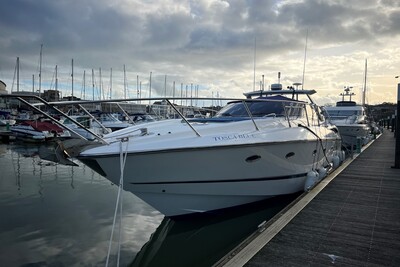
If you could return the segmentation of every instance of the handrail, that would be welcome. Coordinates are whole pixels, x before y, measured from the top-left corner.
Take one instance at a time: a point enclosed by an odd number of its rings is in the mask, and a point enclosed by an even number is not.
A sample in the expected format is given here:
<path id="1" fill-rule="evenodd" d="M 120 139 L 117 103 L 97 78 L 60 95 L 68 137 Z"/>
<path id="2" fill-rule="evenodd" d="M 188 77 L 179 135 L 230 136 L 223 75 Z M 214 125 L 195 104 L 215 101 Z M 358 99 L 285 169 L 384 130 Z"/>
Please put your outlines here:
<path id="1" fill-rule="evenodd" d="M 177 108 L 176 110 L 176 107 L 168 100 L 170 99 L 165 99 L 166 101 L 178 114 L 186 123 L 195 133 L 198 137 L 202 137 L 201 136 L 198 132 L 190 123 L 183 115 Z"/>
<path id="2" fill-rule="evenodd" d="M 6 95 L 6 97 L 16 98 L 18 100 L 22 102 L 33 109 L 51 120 L 61 127 L 75 134 L 79 137 L 85 140 L 88 140 L 75 131 L 69 128 L 54 118 L 25 100 L 21 97 L 28 97 L 36 99 L 44 105 L 54 110 L 67 118 L 77 125 L 85 130 L 91 134 L 102 143 L 107 144 L 109 143 L 89 129 L 88 129 L 83 125 L 60 110 L 51 104 L 41 98 L 37 96 L 31 95 L 18 95 L 10 96 Z M 3 96 L 5 95 L 0 95 Z"/>
<path id="3" fill-rule="evenodd" d="M 41 103 L 30 104 L 31 107 L 36 106 L 44 105 L 49 106 L 54 109 L 61 114 L 68 118 L 73 122 L 87 131 L 94 135 L 96 139 L 100 140 L 103 143 L 107 143 L 105 140 L 88 129 L 84 128 L 79 122 L 77 122 L 53 106 L 60 105 L 82 104 L 103 103 L 114 103 L 118 105 L 122 111 L 124 111 L 118 103 L 123 102 L 149 100 L 164 100 L 167 108 L 168 104 L 179 116 L 192 130 L 197 136 L 201 136 L 200 134 L 186 118 L 180 110 L 181 106 L 175 106 L 170 100 L 191 99 L 191 98 L 176 97 L 160 98 L 140 98 L 123 99 L 105 100 L 83 101 L 74 101 L 52 102 L 47 102 L 40 98 L 36 96 L 32 95 L 0 95 L 0 97 L 15 98 L 20 96 L 33 98 L 39 101 Z M 244 107 L 256 130 L 257 130 L 258 132 L 259 128 L 255 120 L 255 118 L 251 112 L 247 102 L 282 102 L 284 114 L 283 114 L 288 122 L 289 127 L 292 127 L 291 119 L 291 111 L 293 108 L 297 108 L 298 105 L 289 105 L 286 103 L 291 103 L 304 104 L 300 106 L 302 106 L 308 102 L 289 99 L 285 100 L 277 99 L 265 99 L 221 98 L 213 98 L 205 97 L 203 98 L 195 98 L 202 100 L 213 100 L 217 99 L 222 100 L 228 100 L 234 102 L 240 102 L 244 103 Z M 308 120 L 307 109 L 305 116 L 306 116 Z M 307 120 L 307 126 L 311 123 Z M 82 110 L 85 109 L 81 106 Z M 43 112 L 39 112 L 43 114 Z"/>
<path id="4" fill-rule="evenodd" d="M 119 103 L 116 103 L 116 104 L 120 110 L 121 110 L 131 123 L 135 125 L 136 124 L 129 115 L 130 114 L 126 114 L 128 113 L 121 107 Z"/>
<path id="5" fill-rule="evenodd" d="M 242 102 L 246 110 L 254 125 L 257 131 L 259 131 L 259 129 L 256 123 L 255 122 L 255 121 L 249 109 L 245 100 L 242 101 Z"/>
<path id="6" fill-rule="evenodd" d="M 105 131 L 108 133 L 112 132 L 108 129 L 99 121 L 86 109 L 80 104 L 78 104 L 79 108 L 81 108 L 84 112 L 85 113 L 93 120 Z"/>
<path id="7" fill-rule="evenodd" d="M 40 113 L 50 120 L 58 125 L 64 129 L 72 132 L 85 140 L 87 140 L 86 138 L 82 136 L 78 133 L 72 130 L 71 130 L 67 127 L 51 116 L 37 108 L 33 106 L 27 101 L 22 98 L 18 97 L 15 98 L 17 99 L 23 103 L 27 105 L 36 111 Z"/>

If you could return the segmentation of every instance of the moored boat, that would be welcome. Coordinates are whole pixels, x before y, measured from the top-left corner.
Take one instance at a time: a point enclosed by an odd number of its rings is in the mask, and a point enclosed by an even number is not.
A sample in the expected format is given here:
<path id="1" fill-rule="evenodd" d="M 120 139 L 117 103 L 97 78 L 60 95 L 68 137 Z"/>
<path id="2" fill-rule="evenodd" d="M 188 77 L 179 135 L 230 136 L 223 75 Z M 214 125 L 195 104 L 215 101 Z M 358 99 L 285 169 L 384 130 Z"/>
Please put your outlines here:
<path id="1" fill-rule="evenodd" d="M 351 96 L 356 95 L 351 92 L 351 87 L 346 87 L 341 95 L 342 97 L 342 101 L 338 101 L 335 107 L 325 107 L 325 109 L 329 115 L 331 123 L 337 126 L 343 141 L 343 145 L 349 147 L 358 145 L 360 146 L 365 144 L 369 141 L 371 132 L 371 126 L 366 113 L 366 108 L 362 105 L 357 105 L 356 102 L 351 100 Z M 344 100 L 346 96 L 350 100 Z"/>
<path id="2" fill-rule="evenodd" d="M 28 121 L 23 121 L 10 127 L 11 132 L 18 138 L 30 142 L 40 142 L 49 140 L 57 138 L 58 139 L 68 138 L 71 136 L 70 133 L 59 126 L 49 121 L 34 120 L 26 120 Z"/>
<path id="3" fill-rule="evenodd" d="M 303 96 L 310 96 L 315 90 L 283 90 L 279 87 L 274 86 L 275 90 L 245 93 L 248 99 L 232 101 L 212 118 L 176 119 L 152 122 L 142 125 L 134 126 L 108 134 L 103 137 L 107 144 L 101 144 L 81 151 L 78 157 L 81 161 L 101 174 L 114 183 L 119 184 L 121 171 L 120 166 L 120 153 L 127 153 L 124 170 L 124 189 L 130 191 L 167 216 L 174 216 L 200 212 L 206 212 L 249 203 L 280 195 L 290 194 L 308 189 L 333 166 L 337 167 L 341 151 L 341 140 L 336 127 L 325 120 L 320 109 L 315 103 L 297 100 Z M 251 97 L 263 96 L 256 99 Z"/>
<path id="4" fill-rule="evenodd" d="M 2 111 L 0 109 L 0 126 L 11 126 L 15 124 L 16 122 L 17 121 L 10 116 L 10 112 Z"/>
<path id="5" fill-rule="evenodd" d="M 124 122 L 118 119 L 116 115 L 111 113 L 101 113 L 98 120 L 104 127 L 111 129 L 111 131 L 116 131 L 128 127 L 132 126 L 132 124 L 127 122 Z"/>
<path id="6" fill-rule="evenodd" d="M 75 132 L 81 136 L 89 140 L 93 140 L 97 137 L 91 133 L 101 136 L 107 133 L 111 132 L 111 129 L 107 128 L 88 115 L 72 115 L 74 116 L 69 116 L 69 118 L 65 118 L 61 120 L 62 124 L 67 128 Z M 81 127 L 72 121 L 74 120 L 81 124 L 84 127 Z M 72 134 L 73 137 L 78 138 L 79 138 L 79 136 L 75 136 L 75 134 Z M 90 132 L 86 130 L 90 130 L 92 132 Z"/>

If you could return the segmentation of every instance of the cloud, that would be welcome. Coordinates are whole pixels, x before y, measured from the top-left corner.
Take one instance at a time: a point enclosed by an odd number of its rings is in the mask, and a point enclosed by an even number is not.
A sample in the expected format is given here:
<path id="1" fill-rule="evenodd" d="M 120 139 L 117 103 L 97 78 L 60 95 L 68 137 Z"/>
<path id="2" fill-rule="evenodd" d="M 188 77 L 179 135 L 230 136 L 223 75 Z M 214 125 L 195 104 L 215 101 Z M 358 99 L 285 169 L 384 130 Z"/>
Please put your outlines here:
<path id="1" fill-rule="evenodd" d="M 153 1 L 125 0 L 107 1 L 103 0 L 59 1 L 43 0 L 39 1 L 19 0 L 4 0 L 1 8 L 6 11 L 0 18 L 0 28 L 2 35 L 0 42 L 0 78 L 9 85 L 17 55 L 25 65 L 26 79 L 30 79 L 32 72 L 37 72 L 40 45 L 44 43 L 44 71 L 51 72 L 57 63 L 67 70 L 74 57 L 76 73 L 101 67 L 106 70 L 113 69 L 115 87 L 122 87 L 122 65 L 126 65 L 130 84 L 136 84 L 135 78 L 138 74 L 144 83 L 148 83 L 149 72 L 153 72 L 155 91 L 161 94 L 164 90 L 164 75 L 168 75 L 168 82 L 203 84 L 202 92 L 209 96 L 217 84 L 225 95 L 238 96 L 248 88 L 253 88 L 254 45 L 256 40 L 257 82 L 262 74 L 274 81 L 278 70 L 290 77 L 301 76 L 306 34 L 308 30 L 308 48 L 307 71 L 312 71 L 312 65 L 329 64 L 322 69 L 332 69 L 343 63 L 339 59 L 343 57 L 352 58 L 335 77 L 339 82 L 347 80 L 346 76 L 352 68 L 349 63 L 362 65 L 363 59 L 359 55 L 370 56 L 399 41 L 400 21 L 400 5 L 395 1 L 385 0 L 379 1 L 311 0 L 251 1 L 188 0 L 176 1 L 171 0 Z M 325 76 L 330 74 L 316 71 L 313 76 L 320 76 L 321 87 L 326 88 L 332 85 Z M 398 60 L 389 62 L 388 68 L 395 70 L 400 64 Z M 111 76 L 105 72 L 104 77 Z"/>

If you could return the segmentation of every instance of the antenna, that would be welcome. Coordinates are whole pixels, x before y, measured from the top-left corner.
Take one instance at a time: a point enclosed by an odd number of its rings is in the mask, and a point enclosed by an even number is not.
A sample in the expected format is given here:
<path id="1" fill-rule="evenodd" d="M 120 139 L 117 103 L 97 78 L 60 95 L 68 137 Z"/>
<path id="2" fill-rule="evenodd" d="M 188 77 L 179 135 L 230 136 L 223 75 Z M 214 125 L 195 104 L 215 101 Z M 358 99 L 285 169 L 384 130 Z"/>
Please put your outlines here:
<path id="1" fill-rule="evenodd" d="M 303 68 L 302 83 L 302 91 L 304 87 L 305 72 L 306 60 L 307 51 L 308 39 L 308 30 L 307 28 L 306 39 L 305 45 L 304 58 Z"/>

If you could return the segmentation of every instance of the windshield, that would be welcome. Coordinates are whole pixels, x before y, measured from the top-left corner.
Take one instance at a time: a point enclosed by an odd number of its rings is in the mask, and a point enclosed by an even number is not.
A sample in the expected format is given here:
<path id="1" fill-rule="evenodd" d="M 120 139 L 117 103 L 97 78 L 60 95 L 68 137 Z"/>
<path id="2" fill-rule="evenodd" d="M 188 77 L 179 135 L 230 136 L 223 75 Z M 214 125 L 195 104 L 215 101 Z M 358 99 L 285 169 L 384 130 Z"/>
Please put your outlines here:
<path id="1" fill-rule="evenodd" d="M 336 118 L 338 119 L 343 118 L 343 119 L 354 115 L 361 115 L 361 111 L 353 110 L 326 110 L 331 118 L 333 119 Z"/>
<path id="2" fill-rule="evenodd" d="M 253 117 L 274 116 L 285 116 L 285 108 L 292 107 L 300 107 L 291 110 L 290 116 L 300 116 L 303 105 L 299 103 L 288 102 L 280 101 L 245 101 L 247 106 Z M 243 102 L 231 102 L 223 108 L 217 113 L 215 117 L 250 117 Z"/>

